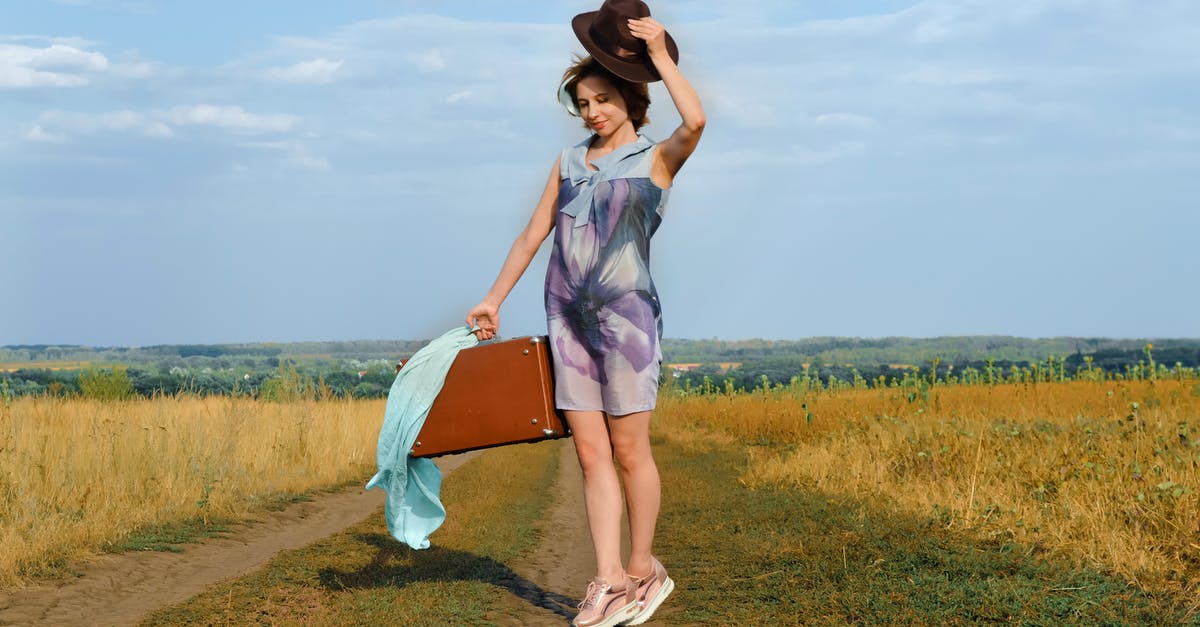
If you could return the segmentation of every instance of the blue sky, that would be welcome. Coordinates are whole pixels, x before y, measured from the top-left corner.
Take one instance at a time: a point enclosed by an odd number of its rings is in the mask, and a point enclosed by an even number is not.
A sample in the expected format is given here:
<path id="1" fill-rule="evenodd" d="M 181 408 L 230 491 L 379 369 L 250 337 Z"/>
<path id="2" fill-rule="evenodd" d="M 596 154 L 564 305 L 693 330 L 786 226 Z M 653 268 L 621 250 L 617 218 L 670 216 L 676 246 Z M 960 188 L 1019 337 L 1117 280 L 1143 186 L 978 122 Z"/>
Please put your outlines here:
<path id="1" fill-rule="evenodd" d="M 567 24 L 596 2 L 162 2 L 154 0 L 75 0 L 0 4 L 0 259 L 4 280 L 0 343 L 148 344 L 431 337 L 456 324 L 488 289 L 516 232 L 525 224 L 557 152 L 585 135 L 553 99 L 558 75 L 580 48 Z M 709 120 L 701 145 L 677 179 L 664 224 L 655 237 L 652 268 L 664 305 L 665 336 L 699 338 L 1001 334 L 1032 336 L 1200 337 L 1197 240 L 1200 226 L 1200 4 L 1192 1 L 1084 0 L 794 2 L 697 0 L 650 3 L 682 48 L 681 68 L 701 94 Z M 503 336 L 545 333 L 542 293 L 547 244 L 502 309 Z M 655 85 L 647 135 L 662 139 L 679 122 L 664 89 Z"/>

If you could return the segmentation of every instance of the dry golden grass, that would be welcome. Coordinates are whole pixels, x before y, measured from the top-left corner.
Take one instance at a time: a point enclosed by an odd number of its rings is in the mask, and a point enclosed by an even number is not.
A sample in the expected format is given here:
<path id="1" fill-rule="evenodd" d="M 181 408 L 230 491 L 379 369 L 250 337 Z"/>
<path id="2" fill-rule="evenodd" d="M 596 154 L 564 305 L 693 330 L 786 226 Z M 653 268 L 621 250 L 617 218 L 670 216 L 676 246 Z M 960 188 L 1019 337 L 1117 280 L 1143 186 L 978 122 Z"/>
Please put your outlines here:
<path id="1" fill-rule="evenodd" d="M 93 554 L 139 527 L 205 517 L 238 519 L 269 498 L 366 478 L 374 467 L 376 442 L 385 401 L 263 402 L 245 398 L 170 396 L 118 402 L 46 397 L 19 398 L 0 406 L 0 586 L 16 585 L 30 575 L 50 573 L 72 560 Z"/>
<path id="2" fill-rule="evenodd" d="M 9 372 L 13 372 L 23 369 L 73 370 L 78 370 L 93 366 L 91 361 L 38 360 L 40 361 L 0 362 L 0 371 Z"/>
<path id="3" fill-rule="evenodd" d="M 927 400 L 899 388 L 848 390 L 802 394 L 782 389 L 705 397 L 664 393 L 659 397 L 658 432 L 686 443 L 695 440 L 697 431 L 733 436 L 749 445 L 749 466 L 741 480 L 749 486 L 773 483 L 867 498 L 879 498 L 914 513 L 932 516 L 948 529 L 968 529 L 1011 543 L 1012 549 L 1055 554 L 1120 575 L 1143 586 L 1189 590 L 1200 588 L 1200 382 L 1188 381 L 1115 381 L 933 387 Z"/>

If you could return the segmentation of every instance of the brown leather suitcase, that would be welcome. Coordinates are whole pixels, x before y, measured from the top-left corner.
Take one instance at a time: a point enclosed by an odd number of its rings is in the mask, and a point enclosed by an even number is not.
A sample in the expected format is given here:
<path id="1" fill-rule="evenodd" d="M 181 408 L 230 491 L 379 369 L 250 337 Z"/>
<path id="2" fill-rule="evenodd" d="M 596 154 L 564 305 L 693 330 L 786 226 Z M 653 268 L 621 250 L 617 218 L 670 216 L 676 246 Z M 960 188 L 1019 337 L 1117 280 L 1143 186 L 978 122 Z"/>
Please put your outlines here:
<path id="1" fill-rule="evenodd" d="M 412 449 L 413 457 L 430 457 L 509 444 L 567 437 L 571 434 L 563 415 L 555 408 L 553 374 L 546 336 L 529 336 L 488 343 L 459 351 L 448 372 L 444 385 L 433 405 Z"/>

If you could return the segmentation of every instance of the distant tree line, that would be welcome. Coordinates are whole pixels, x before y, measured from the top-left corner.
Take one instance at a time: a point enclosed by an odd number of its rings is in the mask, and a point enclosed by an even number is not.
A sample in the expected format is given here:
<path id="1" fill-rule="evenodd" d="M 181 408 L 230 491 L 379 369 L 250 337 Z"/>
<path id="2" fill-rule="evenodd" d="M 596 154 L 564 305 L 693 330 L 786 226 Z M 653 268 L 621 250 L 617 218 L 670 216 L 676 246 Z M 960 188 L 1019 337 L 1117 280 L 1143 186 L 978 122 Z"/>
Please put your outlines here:
<path id="1" fill-rule="evenodd" d="M 1013 368 L 1042 373 L 1048 368 L 1073 376 L 1081 370 L 1112 375 L 1143 373 L 1148 366 L 1200 368 L 1200 339 L 1153 339 L 1153 355 L 1147 351 L 1148 341 L 1104 338 L 1054 338 L 1036 339 L 1001 336 L 968 336 L 931 338 L 847 338 L 825 337 L 796 340 L 663 340 L 664 375 L 680 385 L 698 387 L 705 384 L 749 390 L 763 385 L 789 385 L 797 376 L 820 383 L 897 381 L 920 372 L 939 377 L 962 377 L 963 373 L 1004 371 L 1011 377 Z M 132 348 L 67 345 L 17 345 L 0 347 L 0 361 L 9 371 L 0 371 L 0 392 L 7 397 L 37 394 L 72 395 L 108 394 L 96 391 L 105 385 L 125 390 L 124 383 L 96 379 L 99 372 L 128 381 L 128 393 L 140 396 L 181 393 L 265 396 L 270 396 L 285 381 L 303 381 L 301 392 L 361 398 L 384 398 L 395 377 L 394 363 L 425 345 L 427 341 L 362 341 L 201 345 L 162 345 Z M 41 365 L 56 361 L 83 363 L 87 368 L 55 369 Z M 670 364 L 700 364 L 690 371 L 671 370 Z M 721 363 L 740 364 L 730 370 L 721 370 Z"/>
<path id="2" fill-rule="evenodd" d="M 9 372 L 0 372 L 0 394 L 9 397 L 45 394 L 57 396 L 80 396 L 110 400 L 135 396 L 151 397 L 156 394 L 243 395 L 276 399 L 292 396 L 281 391 L 281 387 L 300 382 L 301 394 L 310 387 L 314 395 L 363 398 L 385 398 L 395 378 L 394 364 L 389 360 L 377 360 L 350 371 L 334 368 L 319 369 L 311 366 L 299 366 L 291 361 L 277 362 L 275 370 L 251 370 L 244 367 L 221 369 L 206 368 L 195 370 L 174 366 L 162 368 L 139 368 L 119 366 L 86 368 L 82 370 L 20 369 Z"/>
<path id="3" fill-rule="evenodd" d="M 871 385 L 895 383 L 914 376 L 960 379 L 973 373 L 992 373 L 993 378 L 1011 379 L 1013 371 L 1033 373 L 1054 371 L 1057 377 L 1068 379 L 1079 378 L 1081 374 L 1092 377 L 1146 377 L 1149 369 L 1200 369 L 1200 341 L 1189 345 L 1178 345 L 1161 348 L 1156 344 L 1151 352 L 1149 342 L 1136 349 L 1106 349 L 1089 354 L 1078 352 L 1065 356 L 1050 356 L 1040 360 L 1021 360 L 986 358 L 950 360 L 934 357 L 922 363 L 882 364 L 822 363 L 810 357 L 798 356 L 749 359 L 728 370 L 721 369 L 718 362 L 707 362 L 691 370 L 681 371 L 671 370 L 668 363 L 664 368 L 663 378 L 671 377 L 678 386 L 701 388 L 707 384 L 717 389 L 754 389 L 764 385 L 790 385 L 796 377 L 808 379 L 826 386 L 838 382 L 864 381 Z"/>
<path id="4" fill-rule="evenodd" d="M 948 336 L 933 338 L 886 337 L 881 338 L 814 337 L 797 340 L 700 340 L 666 339 L 661 343 L 665 360 L 669 363 L 755 362 L 780 357 L 794 357 L 815 364 L 853 364 L 859 367 L 896 364 L 923 365 L 936 358 L 943 362 L 964 365 L 968 362 L 981 362 L 988 358 L 1018 363 L 1033 363 L 1055 356 L 1105 353 L 1137 355 L 1147 343 L 1152 343 L 1158 352 L 1170 350 L 1200 350 L 1200 339 L 1130 339 L 1065 337 L 1047 338 L 1027 338 L 1007 336 Z"/>
<path id="5" fill-rule="evenodd" d="M 393 359 L 410 355 L 428 342 L 428 340 L 361 340 L 353 341 L 273 343 L 158 345 L 139 347 L 92 347 L 77 345 L 49 345 L 41 344 L 0 346 L 0 363 L 12 364 L 22 362 L 49 361 L 80 361 L 98 363 L 116 363 L 149 367 L 171 357 L 185 360 L 174 365 L 212 365 L 191 361 L 196 359 L 229 358 L 253 359 L 260 362 L 268 358 L 303 360 L 317 358 L 332 360 L 345 359 L 369 360 L 374 359 Z"/>

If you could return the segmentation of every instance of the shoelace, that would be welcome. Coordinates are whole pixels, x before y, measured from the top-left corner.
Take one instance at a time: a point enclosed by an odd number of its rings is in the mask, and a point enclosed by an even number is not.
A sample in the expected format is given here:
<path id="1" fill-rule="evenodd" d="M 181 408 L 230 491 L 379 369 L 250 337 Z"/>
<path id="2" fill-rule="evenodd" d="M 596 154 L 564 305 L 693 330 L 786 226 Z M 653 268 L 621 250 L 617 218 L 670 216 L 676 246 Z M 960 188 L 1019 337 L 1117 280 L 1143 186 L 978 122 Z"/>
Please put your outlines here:
<path id="1" fill-rule="evenodd" d="M 583 602 L 582 600 L 577 607 L 581 610 L 590 608 L 597 607 L 604 594 L 610 590 L 611 586 L 604 584 L 600 584 L 595 581 L 589 583 Z"/>

